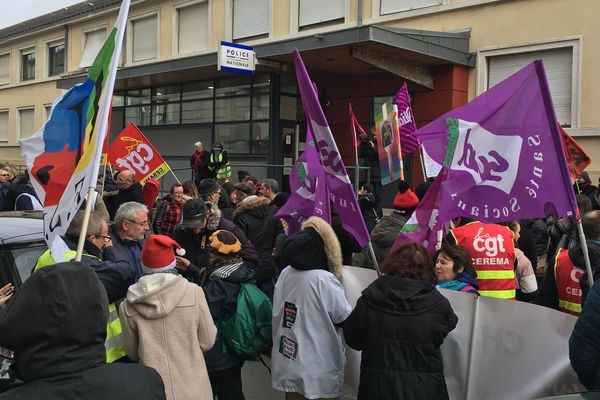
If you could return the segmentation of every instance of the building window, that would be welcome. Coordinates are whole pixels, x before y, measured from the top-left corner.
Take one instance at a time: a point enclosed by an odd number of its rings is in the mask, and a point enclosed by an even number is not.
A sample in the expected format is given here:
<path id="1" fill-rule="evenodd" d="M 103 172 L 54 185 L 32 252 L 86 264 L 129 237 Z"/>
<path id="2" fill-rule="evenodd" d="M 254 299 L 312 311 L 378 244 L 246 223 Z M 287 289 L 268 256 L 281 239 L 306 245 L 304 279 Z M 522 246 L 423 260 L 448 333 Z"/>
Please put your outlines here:
<path id="1" fill-rule="evenodd" d="M 0 142 L 8 142 L 9 137 L 8 136 L 9 131 L 8 126 L 8 117 L 9 113 L 8 110 L 0 110 Z"/>
<path id="2" fill-rule="evenodd" d="M 578 50 L 573 46 L 552 48 L 514 53 L 494 54 L 487 54 L 483 52 L 487 78 L 480 87 L 484 90 L 489 89 L 535 60 L 539 59 L 543 60 L 547 78 L 557 118 L 561 125 L 567 127 L 572 127 L 576 125 L 577 92 L 577 75 L 576 58 L 573 53 Z"/>
<path id="3" fill-rule="evenodd" d="M 35 79 L 35 64 L 36 56 L 34 47 L 26 50 L 21 50 L 21 81 L 31 80 Z"/>
<path id="4" fill-rule="evenodd" d="M 384 15 L 392 13 L 408 11 L 416 9 L 440 5 L 442 4 L 442 0 L 404 0 L 400 1 L 396 0 L 381 0 L 380 7 L 380 15 Z"/>
<path id="5" fill-rule="evenodd" d="M 6 84 L 10 83 L 10 53 L 8 53 L 0 55 L 0 84 Z"/>
<path id="6" fill-rule="evenodd" d="M 96 56 L 100 50 L 106 39 L 107 33 L 107 28 L 101 28 L 93 30 L 84 32 L 84 46 L 80 63 L 79 68 L 85 68 L 91 66 Z"/>
<path id="7" fill-rule="evenodd" d="M 48 105 L 44 105 L 44 121 L 46 121 L 50 118 L 51 114 L 51 110 L 52 106 L 51 104 L 46 104 Z"/>
<path id="8" fill-rule="evenodd" d="M 313 25 L 329 22 L 343 22 L 345 17 L 345 6 L 346 0 L 329 0 L 325 1 L 321 0 L 298 0 L 299 4 L 299 28 L 309 28 Z"/>
<path id="9" fill-rule="evenodd" d="M 208 1 L 204 1 L 199 3 L 183 7 L 176 8 L 177 16 L 177 53 L 182 54 L 200 51 L 208 48 L 209 36 L 208 25 Z"/>
<path id="10" fill-rule="evenodd" d="M 233 0 L 233 38 L 234 40 L 259 36 L 268 35 L 270 30 L 270 16 L 271 0 Z"/>
<path id="11" fill-rule="evenodd" d="M 132 32 L 132 61 L 134 62 L 148 60 L 157 58 L 158 50 L 158 19 L 156 14 L 150 16 L 137 19 L 131 21 Z"/>
<path id="12" fill-rule="evenodd" d="M 20 139 L 24 139 L 29 137 L 33 135 L 34 131 L 34 115 L 35 117 L 34 107 L 30 108 L 18 109 L 18 125 L 19 123 L 18 130 Z"/>
<path id="13" fill-rule="evenodd" d="M 64 43 L 52 43 L 48 45 L 48 77 L 59 75 L 65 72 L 65 48 Z"/>

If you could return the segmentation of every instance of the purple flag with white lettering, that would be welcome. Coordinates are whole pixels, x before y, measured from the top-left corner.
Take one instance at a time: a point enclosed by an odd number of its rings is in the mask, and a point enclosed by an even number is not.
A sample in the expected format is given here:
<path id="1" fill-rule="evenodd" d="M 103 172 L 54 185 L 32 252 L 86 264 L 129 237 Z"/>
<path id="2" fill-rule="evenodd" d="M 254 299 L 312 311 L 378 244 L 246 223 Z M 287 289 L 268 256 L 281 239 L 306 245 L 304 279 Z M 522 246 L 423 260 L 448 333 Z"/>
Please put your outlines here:
<path id="1" fill-rule="evenodd" d="M 574 193 L 571 186 L 564 150 L 542 61 L 535 61 L 465 105 L 449 112 L 415 132 L 428 154 L 436 161 L 449 169 L 449 177 L 441 186 L 439 217 L 443 222 L 458 216 L 465 216 L 485 222 L 500 222 L 509 220 L 573 215 L 577 210 Z"/>
<path id="2" fill-rule="evenodd" d="M 445 182 L 448 177 L 448 170 L 445 168 L 442 169 L 409 219 L 405 224 L 396 239 L 392 247 L 393 252 L 401 243 L 408 242 L 415 242 L 424 245 L 432 256 L 435 253 L 438 236 L 444 237 L 446 235 L 444 221 L 438 217 L 440 207 L 441 195 L 441 185 Z"/>
<path id="3" fill-rule="evenodd" d="M 341 218 L 344 229 L 353 235 L 359 244 L 363 246 L 369 242 L 370 237 L 359 208 L 357 198 L 347 173 L 331 131 L 320 105 L 317 94 L 297 49 L 294 53 L 296 74 L 302 102 L 307 122 L 307 131 L 309 127 L 314 137 L 316 150 L 325 176 L 324 182 L 327 186 L 330 197 L 336 210 Z"/>
<path id="4" fill-rule="evenodd" d="M 318 216 L 330 223 L 331 219 L 329 204 L 329 192 L 326 182 L 323 168 L 318 157 L 310 127 L 308 127 L 306 138 L 306 149 L 298 158 L 295 164 L 292 168 L 289 179 L 291 192 L 291 195 L 285 205 L 278 210 L 275 217 L 284 219 L 288 225 L 288 234 L 296 232 L 300 230 L 302 222 L 312 216 Z"/>
<path id="5" fill-rule="evenodd" d="M 410 98 L 406 83 L 403 84 L 394 97 L 393 102 L 398 108 L 398 115 L 400 138 L 400 142 L 402 154 L 411 153 L 419 148 L 420 145 L 418 139 L 414 134 L 416 130 L 416 126 L 410 103 Z"/>

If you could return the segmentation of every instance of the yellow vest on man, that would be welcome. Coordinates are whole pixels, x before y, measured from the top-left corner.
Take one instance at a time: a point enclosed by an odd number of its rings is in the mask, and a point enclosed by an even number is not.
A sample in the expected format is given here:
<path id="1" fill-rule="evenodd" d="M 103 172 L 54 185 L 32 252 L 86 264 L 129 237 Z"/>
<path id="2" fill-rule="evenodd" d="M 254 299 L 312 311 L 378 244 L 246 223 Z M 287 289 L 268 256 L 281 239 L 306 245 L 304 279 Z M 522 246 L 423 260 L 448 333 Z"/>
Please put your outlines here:
<path id="1" fill-rule="evenodd" d="M 229 163 L 227 163 L 219 168 L 216 172 L 216 179 L 219 179 L 224 177 L 228 178 L 231 177 L 232 173 L 232 169 Z M 219 163 L 222 162 L 223 158 L 223 154 L 224 153 L 220 152 L 217 160 Z M 210 158 L 210 163 L 211 163 L 215 162 L 213 153 L 211 151 Z"/>
<path id="2" fill-rule="evenodd" d="M 115 303 L 109 303 L 109 315 L 107 325 L 107 332 L 105 341 L 106 359 L 107 363 L 111 363 L 127 355 L 123 341 L 122 328 Z M 56 262 L 48 249 L 39 257 L 34 268 L 34 272 L 38 271 L 41 268 L 51 265 L 56 264 Z M 68 260 L 75 258 L 77 252 L 73 250 L 65 250 L 63 253 L 63 259 Z M 86 254 L 88 256 L 93 257 L 92 255 Z"/>

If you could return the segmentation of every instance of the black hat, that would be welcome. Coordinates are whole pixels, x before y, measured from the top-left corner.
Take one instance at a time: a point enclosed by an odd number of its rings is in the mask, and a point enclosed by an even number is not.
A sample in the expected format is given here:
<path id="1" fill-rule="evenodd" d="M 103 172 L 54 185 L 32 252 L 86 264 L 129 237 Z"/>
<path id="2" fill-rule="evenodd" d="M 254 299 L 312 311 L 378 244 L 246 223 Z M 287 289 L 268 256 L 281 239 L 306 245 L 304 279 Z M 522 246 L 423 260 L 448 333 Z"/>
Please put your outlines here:
<path id="1" fill-rule="evenodd" d="M 187 229 L 188 228 L 202 228 L 205 226 L 207 210 L 203 200 L 194 198 L 185 202 L 182 212 L 182 227 Z"/>
<path id="2" fill-rule="evenodd" d="M 198 186 L 198 190 L 200 195 L 204 197 L 210 196 L 212 194 L 220 190 L 220 186 L 219 185 L 215 180 L 208 178 L 202 180 Z"/>

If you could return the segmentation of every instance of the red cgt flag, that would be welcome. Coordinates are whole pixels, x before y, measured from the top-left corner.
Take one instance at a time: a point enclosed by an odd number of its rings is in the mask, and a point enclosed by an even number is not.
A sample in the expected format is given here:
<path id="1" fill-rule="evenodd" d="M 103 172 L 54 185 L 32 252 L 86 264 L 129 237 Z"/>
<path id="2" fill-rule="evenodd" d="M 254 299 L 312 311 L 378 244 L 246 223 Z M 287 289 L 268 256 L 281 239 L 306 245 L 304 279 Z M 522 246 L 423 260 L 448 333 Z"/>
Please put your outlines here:
<path id="1" fill-rule="evenodd" d="M 150 179 L 158 179 L 170 171 L 170 167 L 139 129 L 134 123 L 130 123 L 117 137 L 113 142 L 108 151 L 108 160 L 110 164 L 115 165 L 119 168 L 131 170 L 134 174 L 136 179 L 143 185 Z"/>
<path id="2" fill-rule="evenodd" d="M 357 120 L 354 113 L 350 102 L 349 105 L 349 111 L 350 125 L 353 136 L 354 137 L 355 147 L 357 150 L 360 146 L 360 141 L 359 136 L 363 135 L 364 137 L 368 136 Z"/>
<path id="3" fill-rule="evenodd" d="M 570 171 L 574 180 L 578 177 L 591 162 L 591 160 L 588 155 L 583 149 L 563 128 L 559 126 L 560 131 L 562 135 L 567 160 Z"/>

